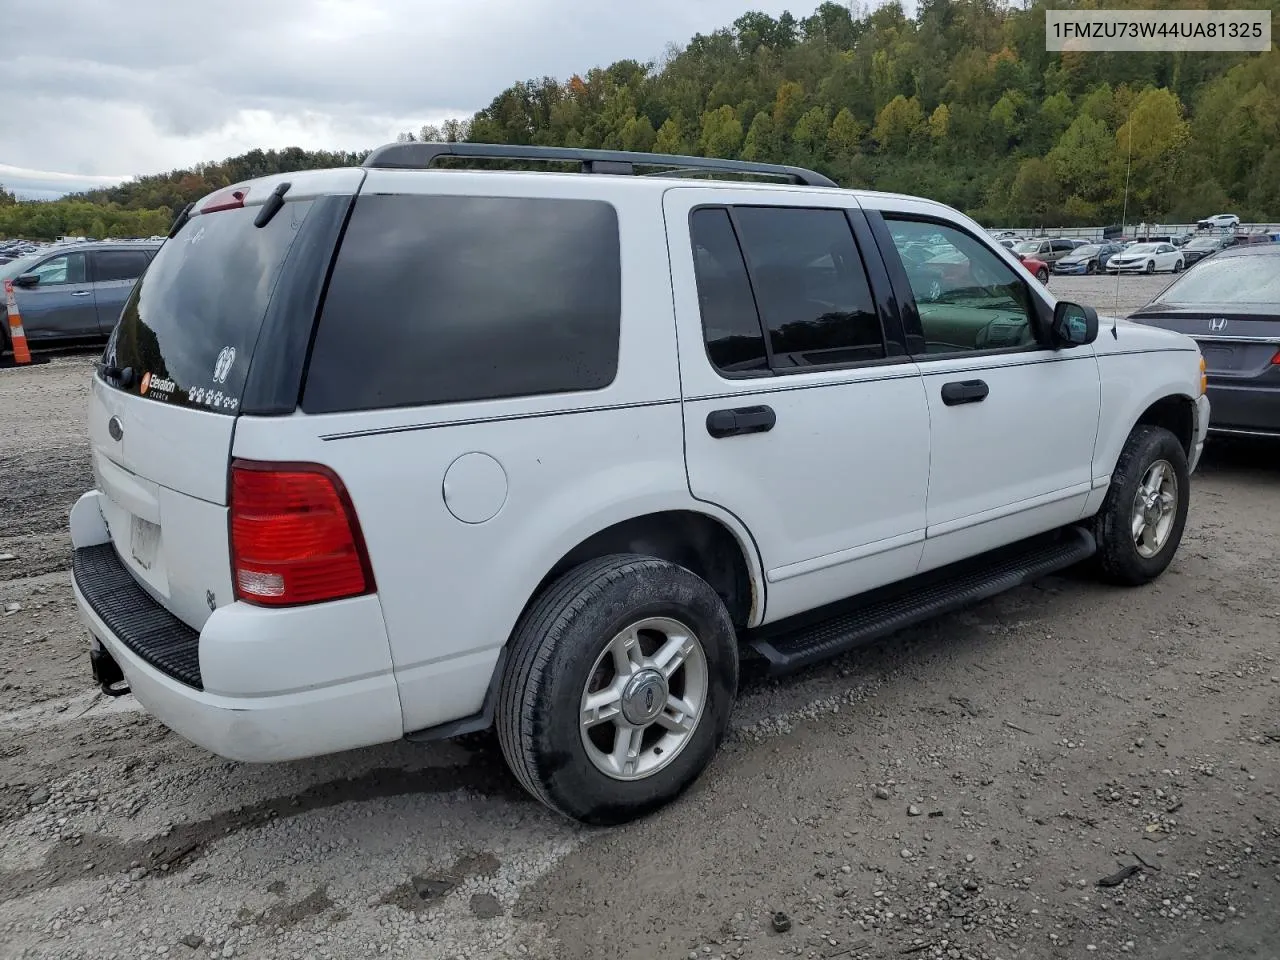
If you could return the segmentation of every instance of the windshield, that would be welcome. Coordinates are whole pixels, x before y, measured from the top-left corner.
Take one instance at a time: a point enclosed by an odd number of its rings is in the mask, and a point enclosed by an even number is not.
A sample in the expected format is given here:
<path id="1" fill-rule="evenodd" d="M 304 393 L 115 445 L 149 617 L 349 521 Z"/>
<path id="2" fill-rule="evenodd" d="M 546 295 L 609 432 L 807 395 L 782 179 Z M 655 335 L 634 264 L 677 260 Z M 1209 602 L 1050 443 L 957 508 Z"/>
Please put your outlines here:
<path id="1" fill-rule="evenodd" d="M 1036 252 L 1040 249 L 1041 241 L 1035 240 L 1028 240 L 1018 243 L 1014 248 L 1015 252 L 1026 254 L 1031 254 Z"/>
<path id="2" fill-rule="evenodd" d="M 1098 254 L 1102 249 L 1099 245 L 1087 244 L 1078 247 L 1072 252 L 1071 257 L 1089 257 Z"/>
<path id="3" fill-rule="evenodd" d="M 314 201 L 288 202 L 263 228 L 253 226 L 260 207 L 245 207 L 192 217 L 177 235 L 163 245 L 131 293 L 103 359 L 114 367 L 132 368 L 136 375 L 131 389 L 155 401 L 234 415 L 238 411 L 252 354 L 284 261 Z"/>
<path id="4" fill-rule="evenodd" d="M 1160 302 L 1184 305 L 1265 304 L 1280 307 L 1280 255 L 1228 256 L 1205 259 L 1170 286 L 1157 298 Z"/>
<path id="5" fill-rule="evenodd" d="M 1156 251 L 1158 245 L 1151 243 L 1139 243 L 1129 247 L 1126 252 L 1132 254 L 1139 254 L 1152 253 Z"/>
<path id="6" fill-rule="evenodd" d="M 37 253 L 23 257 L 6 264 L 0 265 L 0 281 L 11 280 L 22 274 L 42 257 L 44 253 Z"/>
<path id="7" fill-rule="evenodd" d="M 1190 241 L 1186 244 L 1186 249 L 1212 249 L 1218 245 L 1218 241 L 1213 238 L 1198 238 Z"/>

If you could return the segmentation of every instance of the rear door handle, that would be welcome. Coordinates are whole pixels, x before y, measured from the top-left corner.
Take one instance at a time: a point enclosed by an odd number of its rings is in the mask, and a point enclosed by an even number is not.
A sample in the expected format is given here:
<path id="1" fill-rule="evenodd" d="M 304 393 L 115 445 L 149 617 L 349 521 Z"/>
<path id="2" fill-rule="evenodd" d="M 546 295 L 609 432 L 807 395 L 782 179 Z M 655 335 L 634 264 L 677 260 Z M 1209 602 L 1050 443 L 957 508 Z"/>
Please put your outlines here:
<path id="1" fill-rule="evenodd" d="M 983 380 L 970 380 L 945 383 L 941 389 L 941 397 L 945 405 L 951 406 L 968 403 L 981 402 L 989 395 L 989 387 Z"/>
<path id="2" fill-rule="evenodd" d="M 718 410 L 708 413 L 706 423 L 707 431 L 715 439 L 739 435 L 768 432 L 776 425 L 776 414 L 771 407 L 764 405 Z"/>
<path id="3" fill-rule="evenodd" d="M 90 296 L 91 291 L 75 291 L 70 294 L 73 297 L 83 297 Z"/>

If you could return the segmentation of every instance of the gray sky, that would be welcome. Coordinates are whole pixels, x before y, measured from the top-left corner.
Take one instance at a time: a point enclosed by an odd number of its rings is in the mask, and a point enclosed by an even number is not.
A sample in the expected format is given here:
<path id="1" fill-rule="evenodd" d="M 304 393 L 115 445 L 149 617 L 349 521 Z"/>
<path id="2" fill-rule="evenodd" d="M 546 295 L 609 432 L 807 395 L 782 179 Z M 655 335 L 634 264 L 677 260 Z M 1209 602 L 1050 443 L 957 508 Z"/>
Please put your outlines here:
<path id="1" fill-rule="evenodd" d="M 747 8 L 806 17 L 820 0 L 650 0 L 640 3 L 529 0 L 147 0 L 0 0 L 0 23 L 23 28 L 8 35 L 2 60 L 7 119 L 0 126 L 0 183 L 26 197 L 55 195 L 243 153 L 255 147 L 365 149 L 394 138 L 397 132 L 448 118 L 469 116 L 515 80 L 551 75 L 560 78 L 623 58 L 646 60 L 659 56 L 668 42 L 684 43 L 695 34 L 728 25 Z"/>

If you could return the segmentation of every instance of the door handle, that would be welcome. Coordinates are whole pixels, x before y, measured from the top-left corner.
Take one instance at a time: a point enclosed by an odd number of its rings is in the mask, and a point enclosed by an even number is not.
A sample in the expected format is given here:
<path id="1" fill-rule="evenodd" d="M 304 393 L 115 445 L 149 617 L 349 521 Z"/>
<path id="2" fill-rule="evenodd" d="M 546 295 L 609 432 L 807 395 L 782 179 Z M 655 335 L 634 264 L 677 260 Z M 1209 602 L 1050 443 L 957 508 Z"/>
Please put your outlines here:
<path id="1" fill-rule="evenodd" d="M 90 295 L 91 291 L 75 291 L 70 294 L 73 297 L 85 297 Z"/>
<path id="2" fill-rule="evenodd" d="M 945 405 L 950 406 L 968 403 L 981 402 L 989 395 L 989 387 L 983 380 L 970 380 L 945 383 L 941 389 L 941 397 Z"/>
<path id="3" fill-rule="evenodd" d="M 730 409 L 716 410 L 708 414 L 706 422 L 707 431 L 714 438 L 724 438 L 732 436 L 768 432 L 776 425 L 776 414 L 770 406 L 762 405 Z"/>

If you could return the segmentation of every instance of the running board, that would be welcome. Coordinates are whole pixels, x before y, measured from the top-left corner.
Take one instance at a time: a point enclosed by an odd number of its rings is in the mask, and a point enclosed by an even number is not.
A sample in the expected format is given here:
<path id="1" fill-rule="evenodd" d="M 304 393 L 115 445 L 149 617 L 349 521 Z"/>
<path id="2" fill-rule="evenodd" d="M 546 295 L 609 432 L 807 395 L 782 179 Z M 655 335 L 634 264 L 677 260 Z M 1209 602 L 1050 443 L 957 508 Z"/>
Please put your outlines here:
<path id="1" fill-rule="evenodd" d="M 771 674 L 784 674 L 827 659 L 939 615 L 959 609 L 1072 566 L 1091 557 L 1097 549 L 1093 535 L 1080 527 L 1069 527 L 1050 536 L 1022 542 L 989 555 L 946 567 L 838 604 L 811 615 L 803 615 L 761 628 L 748 635 L 748 645 L 768 661 Z"/>

